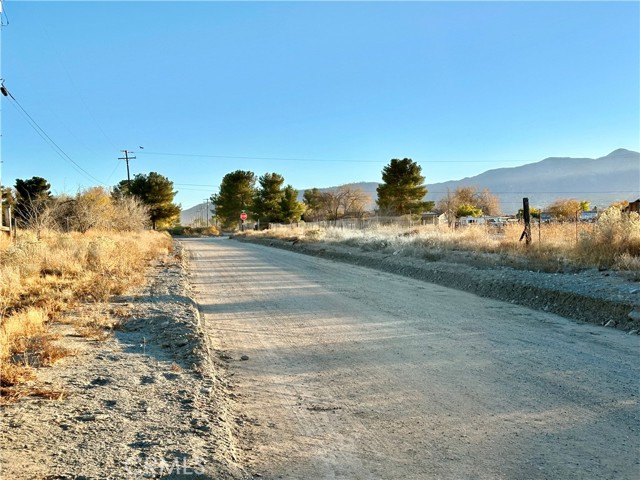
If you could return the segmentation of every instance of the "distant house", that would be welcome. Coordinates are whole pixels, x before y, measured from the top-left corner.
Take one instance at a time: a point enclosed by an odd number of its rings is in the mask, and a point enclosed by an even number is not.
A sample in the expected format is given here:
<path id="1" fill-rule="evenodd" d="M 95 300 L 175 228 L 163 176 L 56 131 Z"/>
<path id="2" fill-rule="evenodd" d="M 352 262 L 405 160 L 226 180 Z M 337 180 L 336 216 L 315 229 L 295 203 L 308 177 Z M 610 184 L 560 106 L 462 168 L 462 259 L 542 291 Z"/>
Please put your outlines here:
<path id="1" fill-rule="evenodd" d="M 631 202 L 629 204 L 623 211 L 627 213 L 633 212 L 640 213 L 640 199 L 635 200 L 637 201 Z"/>
<path id="2" fill-rule="evenodd" d="M 580 214 L 580 221 L 585 222 L 594 222 L 597 220 L 598 216 L 599 213 L 597 209 L 594 209 L 594 210 L 582 212 Z"/>
<path id="3" fill-rule="evenodd" d="M 447 224 L 447 217 L 446 213 L 426 212 L 421 214 L 421 225 L 438 225 Z"/>
<path id="4" fill-rule="evenodd" d="M 458 219 L 458 223 L 460 226 L 477 225 L 486 225 L 496 227 L 500 227 L 505 225 L 508 221 L 508 217 L 494 216 L 481 216 L 479 217 L 465 216 Z"/>

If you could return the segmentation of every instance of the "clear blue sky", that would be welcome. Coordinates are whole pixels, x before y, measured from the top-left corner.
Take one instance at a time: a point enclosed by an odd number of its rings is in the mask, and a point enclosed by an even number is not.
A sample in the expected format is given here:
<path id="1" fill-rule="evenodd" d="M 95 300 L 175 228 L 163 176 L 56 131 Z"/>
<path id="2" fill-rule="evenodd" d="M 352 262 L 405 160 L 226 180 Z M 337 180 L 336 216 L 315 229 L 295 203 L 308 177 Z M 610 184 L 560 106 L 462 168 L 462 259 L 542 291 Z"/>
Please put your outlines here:
<path id="1" fill-rule="evenodd" d="M 55 193 L 72 193 L 100 182 L 111 187 L 127 176 L 120 150 L 144 148 L 131 163 L 132 174 L 156 171 L 170 178 L 179 192 L 176 200 L 188 209 L 213 193 L 225 174 L 238 169 L 281 173 L 295 188 L 327 187 L 355 181 L 381 181 L 381 168 L 393 158 L 411 157 L 422 166 L 427 183 L 463 178 L 493 168 L 521 165 L 551 156 L 600 157 L 619 147 L 640 151 L 640 11 L 638 2 L 353 2 L 256 2 L 39 2 L 3 0 L 9 25 L 2 27 L 2 77 L 8 90 L 44 131 L 88 176 L 59 155 L 33 130 L 12 100 L 2 97 L 2 182 L 13 186 L 16 178 L 46 177 Z M 272 160 L 232 157 L 261 157 L 299 160 Z"/>

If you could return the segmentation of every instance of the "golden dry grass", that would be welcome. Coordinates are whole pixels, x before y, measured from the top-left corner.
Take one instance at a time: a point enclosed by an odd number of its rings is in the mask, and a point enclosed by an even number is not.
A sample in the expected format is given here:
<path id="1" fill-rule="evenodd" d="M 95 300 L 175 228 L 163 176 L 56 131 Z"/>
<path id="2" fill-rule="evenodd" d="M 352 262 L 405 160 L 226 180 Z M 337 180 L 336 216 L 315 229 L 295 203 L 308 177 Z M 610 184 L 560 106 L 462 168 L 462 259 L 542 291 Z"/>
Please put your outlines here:
<path id="1" fill-rule="evenodd" d="M 640 277 L 640 217 L 637 213 L 626 214 L 615 208 L 604 211 L 596 223 L 531 223 L 532 243 L 528 246 L 520 238 L 524 225 L 517 223 L 509 224 L 499 229 L 482 225 L 451 229 L 447 226 L 417 226 L 411 227 L 383 226 L 362 230 L 357 230 L 311 226 L 292 228 L 287 227 L 258 232 L 250 230 L 243 235 L 273 237 L 287 240 L 300 239 L 311 242 L 333 242 L 356 246 L 370 250 L 395 250 L 407 251 L 416 256 L 442 255 L 447 251 L 480 252 L 497 254 L 506 259 L 510 259 L 525 267 L 548 271 L 559 271 L 585 267 L 610 268 L 629 271 Z"/>
<path id="2" fill-rule="evenodd" d="M 64 234 L 45 232 L 38 238 L 28 232 L 20 232 L 16 241 L 10 242 L 3 239 L 0 244 L 0 385 L 5 386 L 19 384 L 32 377 L 34 366 L 48 365 L 65 356 L 73 353 L 58 345 L 54 338 L 47 333 L 47 325 L 80 302 L 103 302 L 144 280 L 145 268 L 149 260 L 168 253 L 173 246 L 169 235 L 149 231 L 133 233 L 91 232 L 84 234 L 72 233 Z M 107 314 L 98 313 L 75 318 L 74 324 L 81 335 L 98 339 L 106 338 L 113 327 L 114 320 Z"/>
<path id="3" fill-rule="evenodd" d="M 46 388 L 22 387 L 17 388 L 13 387 L 0 387 L 0 405 L 6 405 L 14 402 L 24 397 L 35 397 L 50 400 L 57 400 L 59 401 L 68 398 L 69 392 L 65 390 L 47 389 Z"/>

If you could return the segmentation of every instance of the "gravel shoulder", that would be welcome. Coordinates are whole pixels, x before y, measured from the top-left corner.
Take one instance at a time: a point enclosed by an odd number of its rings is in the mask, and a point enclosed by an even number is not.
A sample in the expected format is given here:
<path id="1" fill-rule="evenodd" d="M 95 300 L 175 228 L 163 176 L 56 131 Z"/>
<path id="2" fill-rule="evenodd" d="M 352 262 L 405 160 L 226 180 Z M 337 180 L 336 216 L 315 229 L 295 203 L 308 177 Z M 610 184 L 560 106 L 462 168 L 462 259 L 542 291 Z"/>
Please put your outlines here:
<path id="1" fill-rule="evenodd" d="M 327 242 L 288 241 L 276 239 L 237 235 L 232 238 L 239 241 L 250 242 L 374 269 L 429 282 L 486 297 L 524 306 L 541 311 L 553 313 L 582 322 L 604 325 L 634 333 L 640 333 L 640 283 L 615 272 L 593 269 L 567 273 L 551 273 L 511 268 L 506 261 L 495 255 L 456 251 L 434 255 L 426 250 L 420 258 L 402 250 L 391 251 L 383 249 L 373 251 L 354 246 Z"/>
<path id="2" fill-rule="evenodd" d="M 52 326 L 52 332 L 59 335 L 59 344 L 78 352 L 48 368 L 38 369 L 38 379 L 24 387 L 60 392 L 64 398 L 60 400 L 25 397 L 0 409 L 0 479 L 111 479 L 178 478 L 227 479 L 242 477 L 242 472 L 237 465 L 231 416 L 221 370 L 212 361 L 199 328 L 199 315 L 190 294 L 186 269 L 178 256 L 157 263 L 150 271 L 147 286 L 100 307 L 88 305 L 73 314 L 82 315 L 83 309 L 102 308 L 106 314 L 121 318 L 122 324 L 108 339 L 99 341 L 78 336 L 72 325 L 58 324 Z"/>

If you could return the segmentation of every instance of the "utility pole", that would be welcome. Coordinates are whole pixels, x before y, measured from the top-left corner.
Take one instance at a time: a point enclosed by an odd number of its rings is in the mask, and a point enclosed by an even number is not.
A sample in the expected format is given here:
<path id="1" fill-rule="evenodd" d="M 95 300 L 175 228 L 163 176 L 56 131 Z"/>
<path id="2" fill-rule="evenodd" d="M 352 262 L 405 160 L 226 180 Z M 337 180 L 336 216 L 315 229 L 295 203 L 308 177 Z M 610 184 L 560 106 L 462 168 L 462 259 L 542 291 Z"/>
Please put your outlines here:
<path id="1" fill-rule="evenodd" d="M 206 221 L 206 226 L 208 229 L 209 225 L 209 199 L 207 198 L 205 199 L 206 205 L 206 216 L 207 214 Z"/>
<path id="2" fill-rule="evenodd" d="M 0 154 L 0 229 L 1 231 L 4 224 L 4 209 L 2 205 L 3 201 L 2 192 L 2 185 L 1 176 L 2 162 L 1 153 Z M 0 0 L 0 33 L 2 30 L 2 26 L 4 26 L 2 23 L 2 11 L 3 5 L 2 0 Z M 2 93 L 3 97 L 8 95 L 7 91 L 2 84 Z M 0 128 L 0 139 L 2 138 L 1 131 L 1 125 Z M 0 67 L 2 62 L 0 57 Z M 1 78 L 1 73 L 0 76 L 0 81 L 2 81 Z M 0 151 L 1 152 L 1 146 Z"/>
<path id="3" fill-rule="evenodd" d="M 119 157 L 120 160 L 125 160 L 127 169 L 127 175 L 128 187 L 130 190 L 131 183 L 129 165 L 129 160 L 136 159 L 136 157 L 134 156 L 129 156 L 130 152 L 131 151 L 126 150 L 122 150 L 125 156 L 123 157 Z"/>

